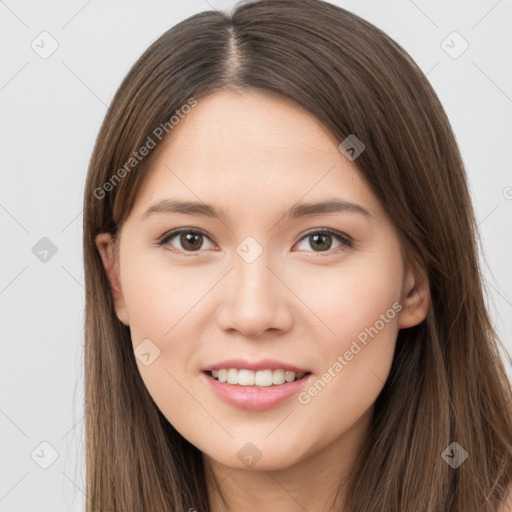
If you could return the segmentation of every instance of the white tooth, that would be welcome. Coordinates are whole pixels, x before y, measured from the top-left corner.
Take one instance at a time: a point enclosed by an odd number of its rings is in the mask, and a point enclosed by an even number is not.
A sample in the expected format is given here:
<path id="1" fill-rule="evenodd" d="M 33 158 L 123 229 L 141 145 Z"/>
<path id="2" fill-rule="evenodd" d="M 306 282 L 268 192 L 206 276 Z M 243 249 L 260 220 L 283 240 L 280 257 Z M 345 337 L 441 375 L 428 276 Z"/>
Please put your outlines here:
<path id="1" fill-rule="evenodd" d="M 287 382 L 293 382 L 295 379 L 295 372 L 291 371 L 286 371 L 285 376 L 286 383 Z"/>
<path id="2" fill-rule="evenodd" d="M 256 371 L 255 376 L 255 380 L 254 384 L 257 386 L 271 386 L 272 384 L 272 370 L 263 370 L 261 371 Z"/>
<path id="3" fill-rule="evenodd" d="M 279 370 L 274 370 L 272 373 L 272 384 L 277 385 L 283 384 L 285 381 L 285 374 L 284 370 L 278 369 Z"/>
<path id="4" fill-rule="evenodd" d="M 256 372 L 244 369 L 229 368 L 231 369 L 220 369 L 211 371 L 212 377 L 216 378 L 221 382 L 226 382 L 234 385 L 268 387 L 274 385 L 281 385 L 287 382 L 292 382 L 297 379 L 301 378 L 306 374 L 303 372 L 298 373 L 291 371 L 286 371 L 281 369 L 273 370 L 270 369 L 257 371 Z"/>
<path id="5" fill-rule="evenodd" d="M 233 368 L 232 368 L 227 371 L 227 383 L 232 384 L 238 384 L 238 370 Z"/>
<path id="6" fill-rule="evenodd" d="M 255 381 L 255 375 L 254 371 L 249 370 L 245 369 L 241 369 L 238 373 L 238 383 L 239 385 L 248 386 L 253 386 Z"/>

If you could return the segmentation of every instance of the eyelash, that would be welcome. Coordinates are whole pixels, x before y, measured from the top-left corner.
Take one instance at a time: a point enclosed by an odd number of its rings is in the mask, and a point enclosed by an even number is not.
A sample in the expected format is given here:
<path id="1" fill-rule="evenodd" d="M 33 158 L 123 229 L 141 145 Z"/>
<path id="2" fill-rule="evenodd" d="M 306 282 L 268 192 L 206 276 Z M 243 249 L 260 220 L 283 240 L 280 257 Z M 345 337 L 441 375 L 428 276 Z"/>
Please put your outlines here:
<path id="1" fill-rule="evenodd" d="M 349 248 L 353 247 L 353 241 L 349 236 L 326 227 L 325 229 L 320 229 L 306 233 L 297 243 L 299 243 L 311 236 L 317 234 L 327 234 L 332 236 L 342 244 L 339 247 L 325 251 L 307 251 L 310 252 L 316 252 L 318 256 L 326 256 L 331 254 L 334 252 L 340 252 Z M 200 230 L 188 228 L 180 228 L 163 234 L 156 243 L 157 246 L 162 246 L 166 244 L 175 237 L 183 233 L 191 233 L 196 235 L 200 235 L 207 238 L 211 241 L 209 236 L 207 234 Z M 184 251 L 173 247 L 169 245 L 166 249 L 172 252 L 181 254 L 185 256 L 195 256 L 203 250 L 193 251 Z"/>

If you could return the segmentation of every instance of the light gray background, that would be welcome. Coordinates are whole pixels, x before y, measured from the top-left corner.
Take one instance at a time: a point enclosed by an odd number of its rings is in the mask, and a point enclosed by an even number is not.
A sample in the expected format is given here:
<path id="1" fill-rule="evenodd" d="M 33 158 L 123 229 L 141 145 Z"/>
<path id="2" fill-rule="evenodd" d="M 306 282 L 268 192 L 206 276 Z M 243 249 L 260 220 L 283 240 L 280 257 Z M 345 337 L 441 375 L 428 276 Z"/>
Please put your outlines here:
<path id="1" fill-rule="evenodd" d="M 2 337 L 0 423 L 1 430 L 0 511 L 82 511 L 84 500 L 83 459 L 82 366 L 84 290 L 81 247 L 82 227 L 82 197 L 89 157 L 106 109 L 123 77 L 139 55 L 168 28 L 190 15 L 210 8 L 225 9 L 234 5 L 234 1 L 198 0 L 184 2 L 164 0 L 138 1 L 100 0 L 46 1 L 0 0 L 0 42 L 1 162 L 0 217 L 3 249 L 0 270 L 0 292 Z M 510 221 L 512 217 L 512 4 L 511 0 L 434 1 L 418 0 L 366 1 L 349 0 L 334 2 L 380 27 L 405 48 L 425 72 L 439 96 L 452 123 L 467 169 L 487 262 L 486 277 L 491 315 L 509 352 L 512 348 L 512 249 Z M 45 236 L 58 248 L 56 254 L 43 263 L 31 249 Z M 51 39 L 39 35 L 45 30 L 58 42 L 58 49 L 45 60 L 31 48 L 32 43 L 40 52 L 51 49 Z M 470 45 L 457 59 L 450 56 L 460 51 L 462 42 L 452 31 L 458 32 Z M 48 470 L 39 466 L 52 462 L 52 450 L 41 442 L 48 442 L 59 454 Z"/>

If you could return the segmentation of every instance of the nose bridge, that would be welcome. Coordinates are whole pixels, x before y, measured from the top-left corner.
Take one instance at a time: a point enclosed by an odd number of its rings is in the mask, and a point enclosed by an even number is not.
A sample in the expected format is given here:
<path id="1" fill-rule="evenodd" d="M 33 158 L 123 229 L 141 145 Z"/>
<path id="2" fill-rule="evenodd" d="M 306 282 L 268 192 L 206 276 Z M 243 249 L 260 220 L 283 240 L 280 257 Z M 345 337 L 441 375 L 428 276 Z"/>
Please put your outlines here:
<path id="1" fill-rule="evenodd" d="M 236 249 L 237 254 L 234 260 L 234 272 L 235 290 L 234 297 L 240 306 L 262 311 L 266 307 L 270 308 L 277 298 L 276 281 L 274 274 L 268 269 L 276 263 L 271 261 L 271 255 L 269 250 L 264 250 L 262 246 L 251 237 L 247 238 Z"/>
<path id="2" fill-rule="evenodd" d="M 229 283 L 229 289 L 222 306 L 222 313 L 219 317 L 223 328 L 234 328 L 246 334 L 255 334 L 260 333 L 270 328 L 281 329 L 286 329 L 291 319 L 287 295 L 285 288 L 275 274 L 279 275 L 280 271 L 276 263 L 277 259 L 272 258 L 271 251 L 266 250 L 252 237 L 248 237 L 239 244 L 233 257 L 233 269 Z"/>

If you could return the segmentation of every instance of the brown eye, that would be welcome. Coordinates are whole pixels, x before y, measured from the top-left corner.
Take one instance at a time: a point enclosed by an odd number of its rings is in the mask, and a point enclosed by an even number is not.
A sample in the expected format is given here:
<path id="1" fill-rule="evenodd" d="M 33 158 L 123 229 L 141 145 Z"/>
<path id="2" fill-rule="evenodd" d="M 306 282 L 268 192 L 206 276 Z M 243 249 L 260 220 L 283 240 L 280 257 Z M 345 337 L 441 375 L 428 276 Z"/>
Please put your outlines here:
<path id="1" fill-rule="evenodd" d="M 159 246 L 168 245 L 171 251 L 182 252 L 200 252 L 200 251 L 205 241 L 210 239 L 204 234 L 197 231 L 183 229 L 169 233 L 162 238 L 158 243 Z M 172 243 L 170 242 L 176 239 L 178 240 L 178 244 L 176 246 L 176 242 Z"/>
<path id="2" fill-rule="evenodd" d="M 182 246 L 185 250 L 190 250 L 194 251 L 199 249 L 202 245 L 203 239 L 202 235 L 197 233 L 182 233 L 179 240 Z"/>
<path id="3" fill-rule="evenodd" d="M 330 249 L 332 244 L 332 236 L 328 234 L 316 234 L 314 235 L 310 235 L 310 243 L 312 247 L 316 250 L 320 250 L 321 251 Z"/>
<path id="4" fill-rule="evenodd" d="M 202 232 L 189 229 L 179 229 L 171 232 L 163 236 L 157 244 L 161 246 L 166 245 L 169 250 L 176 252 L 189 253 L 200 252 L 204 242 L 208 240 L 211 244 L 210 238 Z M 339 249 L 341 250 L 352 247 L 353 243 L 351 238 L 346 235 L 330 230 L 319 230 L 306 235 L 297 243 L 299 244 L 309 240 L 308 247 L 298 250 L 305 250 L 310 252 L 325 253 Z M 170 242 L 176 239 L 178 240 L 178 246 L 174 243 Z M 333 241 L 339 242 L 333 247 Z M 214 247 L 213 243 L 210 248 Z"/>
<path id="5" fill-rule="evenodd" d="M 327 252 L 333 249 L 341 249 L 352 247 L 352 241 L 348 236 L 329 230 L 312 232 L 308 234 L 300 240 L 299 244 L 306 241 L 308 246 L 313 249 L 313 252 Z M 334 239 L 339 243 L 334 247 L 332 247 Z M 304 249 L 308 251 L 308 248 Z"/>

